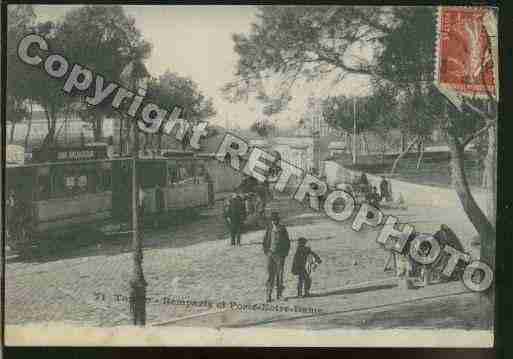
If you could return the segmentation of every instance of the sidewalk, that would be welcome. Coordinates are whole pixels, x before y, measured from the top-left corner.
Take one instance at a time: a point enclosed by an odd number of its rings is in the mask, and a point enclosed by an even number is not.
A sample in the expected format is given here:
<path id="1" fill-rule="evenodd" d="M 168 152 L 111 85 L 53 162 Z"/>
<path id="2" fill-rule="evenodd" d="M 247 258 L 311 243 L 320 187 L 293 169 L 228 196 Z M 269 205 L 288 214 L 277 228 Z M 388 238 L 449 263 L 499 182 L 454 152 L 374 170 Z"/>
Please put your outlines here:
<path id="1" fill-rule="evenodd" d="M 472 315 L 466 307 L 458 307 L 457 303 L 463 301 L 479 301 L 479 294 L 472 293 L 459 282 L 435 284 L 422 288 L 409 290 L 398 287 L 396 278 L 386 280 L 371 282 L 314 293 L 312 297 L 306 298 L 288 298 L 270 303 L 267 308 L 276 308 L 270 311 L 258 310 L 241 310 L 235 305 L 231 306 L 236 310 L 229 310 L 174 321 L 168 325 L 187 326 L 203 326 L 219 328 L 268 327 L 277 327 L 319 329 L 349 328 L 354 327 L 365 327 L 365 320 L 356 322 L 351 317 L 360 316 L 370 313 L 378 313 L 382 317 L 394 310 L 401 314 L 401 307 L 409 306 L 409 310 L 394 318 L 390 315 L 386 318 L 403 322 L 398 327 L 429 327 L 430 313 L 426 313 L 422 308 L 432 302 L 441 302 L 452 301 L 456 312 L 460 312 L 459 318 Z M 445 326 L 451 327 L 450 319 L 447 315 Z M 482 312 L 485 308 L 474 308 L 478 312 Z M 262 303 L 243 303 L 251 305 L 258 304 L 262 307 Z M 278 311 L 287 308 L 292 312 Z M 438 303 L 438 307 L 442 308 L 442 304 Z M 342 322 L 339 318 L 346 318 Z"/>

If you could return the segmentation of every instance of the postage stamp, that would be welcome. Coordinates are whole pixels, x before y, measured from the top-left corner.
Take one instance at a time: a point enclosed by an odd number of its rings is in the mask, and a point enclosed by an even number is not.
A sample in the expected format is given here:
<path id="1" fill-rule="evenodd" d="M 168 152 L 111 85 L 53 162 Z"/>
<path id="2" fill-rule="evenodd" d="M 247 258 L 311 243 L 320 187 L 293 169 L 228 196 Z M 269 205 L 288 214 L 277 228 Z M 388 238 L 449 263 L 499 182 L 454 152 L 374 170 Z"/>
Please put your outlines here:
<path id="1" fill-rule="evenodd" d="M 485 17 L 490 12 L 487 8 L 457 7 L 439 7 L 438 28 L 436 80 L 440 85 L 463 95 L 482 97 L 489 93 L 494 94 L 496 78 L 494 71 L 494 59 L 492 53 L 491 40 L 485 24 Z"/>
<path id="2" fill-rule="evenodd" d="M 2 7 L 8 23 L 2 42 L 6 56 L 6 112 L 2 123 L 5 181 L 3 188 L 4 333 L 6 345 L 149 346 L 362 346 L 491 347 L 494 341 L 497 131 L 496 8 L 337 6 L 30 5 L 10 4 Z M 444 90 L 462 94 L 457 107 L 449 107 Z"/>

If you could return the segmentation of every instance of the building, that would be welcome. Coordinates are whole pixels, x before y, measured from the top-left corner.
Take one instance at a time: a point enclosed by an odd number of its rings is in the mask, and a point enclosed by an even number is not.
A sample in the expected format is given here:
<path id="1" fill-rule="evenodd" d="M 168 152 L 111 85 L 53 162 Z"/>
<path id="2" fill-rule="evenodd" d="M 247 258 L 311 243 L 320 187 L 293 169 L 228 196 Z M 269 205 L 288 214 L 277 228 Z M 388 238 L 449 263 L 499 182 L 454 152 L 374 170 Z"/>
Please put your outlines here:
<path id="1" fill-rule="evenodd" d="M 288 137 L 275 137 L 271 139 L 259 139 L 250 141 L 250 146 L 255 146 L 270 151 L 276 151 L 280 154 L 281 158 L 306 172 L 310 171 L 314 168 L 316 168 L 315 162 L 314 139 L 312 136 L 292 136 Z"/>
<path id="2" fill-rule="evenodd" d="M 346 142 L 342 141 L 333 141 L 328 144 L 329 155 L 331 156 L 335 156 L 339 154 L 342 154 L 347 152 L 347 146 Z"/>

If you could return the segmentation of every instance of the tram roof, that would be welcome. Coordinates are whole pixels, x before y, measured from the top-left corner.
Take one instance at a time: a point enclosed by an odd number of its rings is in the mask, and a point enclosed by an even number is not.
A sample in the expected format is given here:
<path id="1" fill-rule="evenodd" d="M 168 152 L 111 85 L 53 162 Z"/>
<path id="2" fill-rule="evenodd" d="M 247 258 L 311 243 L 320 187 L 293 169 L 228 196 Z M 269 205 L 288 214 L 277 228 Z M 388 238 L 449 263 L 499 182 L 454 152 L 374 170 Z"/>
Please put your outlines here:
<path id="1" fill-rule="evenodd" d="M 33 162 L 21 164 L 6 163 L 6 168 L 12 168 L 33 167 L 48 166 L 53 165 L 51 166 L 58 165 L 72 165 L 88 163 L 108 162 L 131 159 L 131 157 L 114 157 L 112 158 L 107 158 L 97 159 L 74 161 L 53 161 L 37 162 Z"/>

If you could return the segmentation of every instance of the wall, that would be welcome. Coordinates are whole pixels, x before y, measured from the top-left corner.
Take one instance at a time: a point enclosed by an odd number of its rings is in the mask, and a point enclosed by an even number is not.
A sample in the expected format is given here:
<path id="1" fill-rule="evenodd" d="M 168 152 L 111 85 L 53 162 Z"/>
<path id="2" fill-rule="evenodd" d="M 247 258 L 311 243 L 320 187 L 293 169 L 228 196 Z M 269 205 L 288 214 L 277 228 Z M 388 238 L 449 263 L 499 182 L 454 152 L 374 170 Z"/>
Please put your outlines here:
<path id="1" fill-rule="evenodd" d="M 275 137 L 269 140 L 254 140 L 250 141 L 250 146 L 257 146 L 269 151 L 277 150 L 281 155 L 282 159 L 306 171 L 315 166 L 314 165 L 314 139 L 310 136 L 295 136 L 291 137 Z"/>
<path id="2" fill-rule="evenodd" d="M 415 184 L 388 178 L 386 179 L 391 182 L 394 200 L 398 200 L 400 194 L 408 205 L 412 205 L 447 208 L 456 206 L 460 207 L 459 200 L 455 190 L 443 188 Z M 324 165 L 327 182 L 331 187 L 342 182 L 352 182 L 362 174 L 362 172 L 350 170 L 341 166 L 337 163 L 332 161 L 325 161 Z M 378 188 L 381 180 L 381 177 L 366 173 L 367 177 L 370 183 Z M 484 208 L 486 198 L 482 193 L 478 192 L 474 196 L 481 208 Z"/>
<path id="3" fill-rule="evenodd" d="M 214 158 L 208 158 L 205 164 L 207 170 L 213 181 L 214 185 L 214 192 L 217 194 L 224 192 L 229 192 L 233 191 L 241 184 L 242 178 L 242 174 L 232 169 L 229 165 Z"/>

